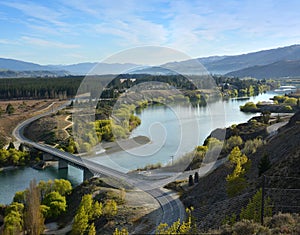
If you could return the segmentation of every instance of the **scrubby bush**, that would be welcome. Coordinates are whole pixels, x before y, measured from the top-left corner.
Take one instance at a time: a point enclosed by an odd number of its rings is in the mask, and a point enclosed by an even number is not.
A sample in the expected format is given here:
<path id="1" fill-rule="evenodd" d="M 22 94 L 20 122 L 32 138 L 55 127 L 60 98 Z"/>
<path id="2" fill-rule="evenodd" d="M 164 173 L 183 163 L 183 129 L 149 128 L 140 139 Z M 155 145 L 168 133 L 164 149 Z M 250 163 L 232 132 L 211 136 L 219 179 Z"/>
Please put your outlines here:
<path id="1" fill-rule="evenodd" d="M 293 110 L 291 106 L 289 105 L 285 106 L 284 105 L 284 110 L 287 112 L 291 112 Z"/>
<path id="2" fill-rule="evenodd" d="M 257 107 L 255 103 L 251 102 L 247 102 L 245 105 L 241 106 L 240 105 L 240 110 L 244 112 L 256 112 L 258 108 Z"/>
<path id="3" fill-rule="evenodd" d="M 232 228 L 232 234 L 241 235 L 251 235 L 258 234 L 271 235 L 271 233 L 269 229 L 257 223 L 254 223 L 248 220 L 244 220 L 237 222 Z"/>
<path id="4" fill-rule="evenodd" d="M 292 97 L 290 98 L 291 97 L 287 97 L 284 101 L 285 104 L 296 105 L 297 105 L 297 99 Z"/>
<path id="5" fill-rule="evenodd" d="M 267 224 L 270 228 L 274 228 L 279 227 L 290 225 L 295 225 L 296 221 L 295 220 L 291 214 L 286 213 L 284 214 L 281 213 L 274 215 L 271 219 Z"/>
<path id="6" fill-rule="evenodd" d="M 225 145 L 225 150 L 229 152 L 235 147 L 237 146 L 240 147 L 243 143 L 243 141 L 241 137 L 239 136 L 231 136 L 230 138 L 226 140 Z"/>
<path id="7" fill-rule="evenodd" d="M 264 144 L 264 141 L 260 138 L 255 138 L 257 139 L 248 140 L 245 142 L 244 147 L 242 150 L 243 153 L 247 155 L 255 153 L 258 148 Z"/>

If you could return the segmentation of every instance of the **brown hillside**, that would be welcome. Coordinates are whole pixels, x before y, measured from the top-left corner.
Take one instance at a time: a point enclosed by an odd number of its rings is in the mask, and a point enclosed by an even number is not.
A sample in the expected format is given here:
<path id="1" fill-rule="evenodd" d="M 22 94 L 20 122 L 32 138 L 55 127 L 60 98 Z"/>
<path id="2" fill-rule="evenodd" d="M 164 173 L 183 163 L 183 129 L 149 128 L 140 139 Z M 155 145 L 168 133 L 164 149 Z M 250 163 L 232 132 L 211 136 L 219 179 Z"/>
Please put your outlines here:
<path id="1" fill-rule="evenodd" d="M 181 198 L 183 202 L 186 206 L 194 206 L 194 214 L 198 228 L 202 231 L 206 231 L 210 228 L 218 228 L 221 224 L 226 215 L 229 216 L 233 213 L 239 215 L 241 208 L 247 205 L 249 200 L 262 185 L 262 177 L 258 177 L 258 165 L 260 160 L 264 154 L 268 155 L 271 162 L 271 168 L 264 173 L 266 176 L 266 194 L 271 197 L 273 204 L 273 212 L 283 211 L 286 212 L 300 212 L 300 173 L 299 169 L 300 161 L 300 113 L 297 113 L 286 126 L 280 129 L 278 134 L 268 141 L 267 144 L 258 149 L 256 153 L 248 156 L 251 160 L 252 164 L 250 169 L 246 175 L 248 186 L 239 196 L 232 198 L 228 197 L 226 191 L 226 176 L 233 170 L 228 162 L 207 176 L 199 180 L 199 183 L 189 191 L 184 193 Z"/>

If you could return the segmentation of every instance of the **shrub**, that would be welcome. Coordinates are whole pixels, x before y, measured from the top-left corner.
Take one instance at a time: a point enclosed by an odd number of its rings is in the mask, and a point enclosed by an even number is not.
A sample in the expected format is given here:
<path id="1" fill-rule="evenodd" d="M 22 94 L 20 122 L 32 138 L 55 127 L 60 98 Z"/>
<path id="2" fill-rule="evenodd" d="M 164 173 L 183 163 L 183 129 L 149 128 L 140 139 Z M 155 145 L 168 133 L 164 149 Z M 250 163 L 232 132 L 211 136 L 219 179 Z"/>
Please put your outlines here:
<path id="1" fill-rule="evenodd" d="M 284 214 L 280 213 L 278 214 L 273 216 L 271 220 L 269 221 L 267 225 L 271 228 L 281 227 L 287 225 L 295 225 L 296 221 L 295 220 L 291 214 L 286 213 Z"/>
<path id="2" fill-rule="evenodd" d="M 243 141 L 241 137 L 239 136 L 231 136 L 230 138 L 226 140 L 225 147 L 226 151 L 228 151 L 228 152 L 232 150 L 233 148 L 237 146 L 240 147 L 243 143 Z"/>
<path id="3" fill-rule="evenodd" d="M 262 234 L 271 234 L 270 230 L 268 228 L 264 227 L 257 223 L 254 223 L 248 220 L 243 220 L 239 222 L 238 222 L 233 226 L 232 230 L 233 234 L 240 235 L 245 235 Z"/>
<path id="4" fill-rule="evenodd" d="M 284 110 L 288 112 L 291 112 L 293 110 L 291 106 L 289 105 L 288 105 L 284 107 Z"/>
<path id="5" fill-rule="evenodd" d="M 286 98 L 284 101 L 285 104 L 296 105 L 297 105 L 297 99 L 292 97 L 293 98 Z"/>
<path id="6" fill-rule="evenodd" d="M 223 142 L 217 139 L 218 138 L 211 137 L 207 139 L 206 139 L 204 143 L 205 144 L 203 145 L 208 147 L 208 149 L 212 149 L 221 147 L 223 146 Z"/>
<path id="7" fill-rule="evenodd" d="M 247 140 L 245 143 L 244 148 L 242 150 L 243 153 L 246 154 L 246 155 L 255 153 L 258 148 L 264 144 L 263 140 L 261 138 L 257 138 L 252 140 Z"/>
<path id="8" fill-rule="evenodd" d="M 240 105 L 240 110 L 244 112 L 256 112 L 258 108 L 257 107 L 255 103 L 251 102 L 247 102 L 245 105 L 241 106 Z"/>

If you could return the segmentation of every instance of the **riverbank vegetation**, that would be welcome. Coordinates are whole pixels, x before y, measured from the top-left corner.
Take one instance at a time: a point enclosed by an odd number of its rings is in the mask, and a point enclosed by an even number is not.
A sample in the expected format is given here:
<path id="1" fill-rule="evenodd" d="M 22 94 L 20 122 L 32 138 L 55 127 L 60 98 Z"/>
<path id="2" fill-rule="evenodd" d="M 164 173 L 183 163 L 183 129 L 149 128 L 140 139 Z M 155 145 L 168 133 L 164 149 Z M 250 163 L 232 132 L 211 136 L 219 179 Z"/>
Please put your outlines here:
<path id="1" fill-rule="evenodd" d="M 119 222 L 121 221 L 119 217 L 123 217 L 123 221 L 127 221 L 122 214 L 125 213 L 123 207 L 125 207 L 125 197 L 126 193 L 125 189 L 114 189 L 99 179 L 95 179 L 89 183 L 85 182 L 76 188 L 72 188 L 71 183 L 63 179 L 55 179 L 54 181 L 50 180 L 46 182 L 42 181 L 36 184 L 35 180 L 31 181 L 29 188 L 23 191 L 17 192 L 14 197 L 13 202 L 9 205 L 5 206 L 1 205 L 0 215 L 4 217 L 4 223 L 1 229 L 4 234 L 15 234 L 23 232 L 31 234 L 41 234 L 47 227 L 47 223 L 57 223 L 61 226 L 68 226 L 71 222 L 71 227 L 65 231 L 72 234 L 85 234 L 94 231 L 93 235 L 102 231 L 106 234 L 112 234 L 114 230 L 114 226 L 115 220 Z M 39 231 L 35 233 L 32 231 Z"/>
<path id="2" fill-rule="evenodd" d="M 29 152 L 25 151 L 21 151 L 14 148 L 10 148 L 8 149 L 0 149 L 0 168 L 10 166 L 23 166 L 28 165 L 31 159 Z"/>
<path id="3" fill-rule="evenodd" d="M 300 108 L 300 97 L 299 95 L 291 94 L 288 94 L 284 95 L 278 95 L 274 96 L 271 100 L 273 101 L 272 103 L 268 102 L 259 102 L 256 104 L 252 102 L 247 102 L 244 106 L 240 106 L 240 110 L 244 112 L 250 112 L 254 113 L 259 112 L 269 112 L 276 113 L 293 112 L 297 112 Z"/>
<path id="4" fill-rule="evenodd" d="M 213 76 L 217 84 L 221 91 L 224 98 L 242 97 L 249 96 L 255 96 L 262 93 L 275 88 L 279 87 L 279 86 L 278 82 L 271 80 L 258 80 L 253 78 L 241 79 L 234 77 L 219 76 L 215 75 L 217 76 Z"/>
<path id="5" fill-rule="evenodd" d="M 51 131 L 41 131 L 39 139 L 49 144 L 59 144 L 61 149 L 75 153 L 82 150 L 89 151 L 91 147 L 89 142 L 110 141 L 120 138 L 126 138 L 129 132 L 141 123 L 134 114 L 130 106 L 134 105 L 134 112 L 139 112 L 141 109 L 153 104 L 163 104 L 167 105 L 178 104 L 187 104 L 205 106 L 207 102 L 211 102 L 222 97 L 229 97 L 245 95 L 254 95 L 264 91 L 272 87 L 272 81 L 246 79 L 230 78 L 222 76 L 189 76 L 189 79 L 181 75 L 160 75 L 138 74 L 122 74 L 117 76 L 107 75 L 88 77 L 89 83 L 85 85 L 90 94 L 85 105 L 89 103 L 96 106 L 95 116 L 95 120 L 109 120 L 112 116 L 112 111 L 116 112 L 116 117 L 126 116 L 126 122 L 116 122 L 116 119 L 107 124 L 97 133 L 97 137 L 88 133 L 83 136 L 83 140 L 76 144 L 70 132 L 71 137 L 59 137 L 60 134 L 65 135 L 65 131 L 59 131 L 59 126 L 56 130 L 57 125 L 52 123 Z M 83 76 L 65 76 L 67 77 L 47 78 L 21 78 L 1 79 L 0 84 L 0 99 L 57 99 L 64 100 L 76 97 L 77 90 L 84 78 Z M 149 85 L 142 85 L 139 90 L 134 90 L 139 96 L 121 111 L 117 111 L 116 104 L 118 99 L 128 96 L 132 88 L 137 87 L 142 83 L 146 83 Z M 12 104 L 0 110 L 0 116 L 5 110 L 8 115 L 15 116 L 16 107 Z M 74 99 L 71 103 L 80 109 L 80 99 Z M 123 113 L 124 109 L 130 110 L 129 118 L 127 113 Z M 162 88 L 157 84 L 168 84 Z M 0 142 L 6 142 L 2 138 L 0 134 Z M 23 108 L 25 111 L 27 105 L 24 102 Z M 101 98 L 101 101 L 95 103 L 97 98 Z M 173 92 L 172 88 L 176 88 L 178 92 Z M 96 127 L 104 124 L 95 123 Z M 99 97 L 99 91 L 102 91 L 101 96 Z"/>

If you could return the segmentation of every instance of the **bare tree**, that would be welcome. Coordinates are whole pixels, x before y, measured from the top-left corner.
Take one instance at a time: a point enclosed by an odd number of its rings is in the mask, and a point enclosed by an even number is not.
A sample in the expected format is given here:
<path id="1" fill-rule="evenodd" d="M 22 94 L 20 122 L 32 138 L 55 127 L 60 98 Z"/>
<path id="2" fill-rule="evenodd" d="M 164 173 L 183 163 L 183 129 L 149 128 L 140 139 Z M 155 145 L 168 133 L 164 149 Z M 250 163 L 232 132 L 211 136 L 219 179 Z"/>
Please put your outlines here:
<path id="1" fill-rule="evenodd" d="M 29 189 L 27 190 L 26 197 L 25 207 L 24 222 L 25 228 L 27 232 L 27 234 L 34 235 L 38 235 L 42 233 L 44 228 L 44 220 L 40 207 L 40 192 L 35 179 L 33 179 L 30 183 Z"/>

